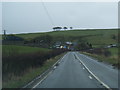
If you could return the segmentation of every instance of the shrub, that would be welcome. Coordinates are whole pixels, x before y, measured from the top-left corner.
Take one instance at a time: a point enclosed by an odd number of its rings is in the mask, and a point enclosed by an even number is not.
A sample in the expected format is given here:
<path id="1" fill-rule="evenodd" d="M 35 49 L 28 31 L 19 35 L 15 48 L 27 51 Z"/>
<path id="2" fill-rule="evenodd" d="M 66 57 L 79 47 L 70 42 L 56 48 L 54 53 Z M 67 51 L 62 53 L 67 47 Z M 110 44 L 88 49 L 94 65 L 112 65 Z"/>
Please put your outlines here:
<path id="1" fill-rule="evenodd" d="M 111 55 L 111 53 L 108 49 L 104 48 L 98 48 L 91 50 L 87 50 L 86 52 L 99 55 L 103 55 L 107 57 Z"/>
<path id="2" fill-rule="evenodd" d="M 20 55 L 16 54 L 18 55 L 15 54 L 11 56 L 7 56 L 3 55 L 2 60 L 3 65 L 2 67 L 3 71 L 2 69 L 3 73 L 3 79 L 7 77 L 9 75 L 7 74 L 14 73 L 14 75 L 20 75 L 27 69 L 31 67 L 35 67 L 42 66 L 46 60 L 56 56 L 57 55 L 61 54 L 62 53 L 66 51 L 63 49 L 64 50 L 60 49 L 62 50 L 58 49 L 56 49 L 51 51 L 45 52 L 40 52 L 30 53 L 18 54 Z"/>

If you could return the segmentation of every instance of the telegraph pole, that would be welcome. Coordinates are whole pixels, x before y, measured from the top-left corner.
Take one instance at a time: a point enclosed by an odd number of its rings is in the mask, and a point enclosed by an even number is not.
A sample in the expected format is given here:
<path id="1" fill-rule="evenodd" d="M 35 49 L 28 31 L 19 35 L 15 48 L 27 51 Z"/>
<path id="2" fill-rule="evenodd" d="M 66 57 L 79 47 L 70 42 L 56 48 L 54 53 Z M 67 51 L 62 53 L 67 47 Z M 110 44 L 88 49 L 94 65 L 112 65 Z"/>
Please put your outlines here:
<path id="1" fill-rule="evenodd" d="M 5 41 L 6 37 L 6 30 L 3 30 L 4 36 L 3 35 Z"/>
<path id="2" fill-rule="evenodd" d="M 6 36 L 6 30 L 4 30 L 4 36 Z"/>

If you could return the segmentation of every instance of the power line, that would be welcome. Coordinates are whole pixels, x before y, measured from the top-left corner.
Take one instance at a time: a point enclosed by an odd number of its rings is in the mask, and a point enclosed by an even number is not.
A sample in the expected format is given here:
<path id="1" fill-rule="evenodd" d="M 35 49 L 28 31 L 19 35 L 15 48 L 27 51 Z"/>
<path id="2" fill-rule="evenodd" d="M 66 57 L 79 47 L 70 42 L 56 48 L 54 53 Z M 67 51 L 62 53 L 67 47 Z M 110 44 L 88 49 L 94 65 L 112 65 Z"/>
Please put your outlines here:
<path id="1" fill-rule="evenodd" d="M 52 25 L 54 26 L 53 20 L 52 19 L 47 9 L 47 8 L 44 3 L 43 0 L 41 0 L 43 6 L 49 19 Z"/>

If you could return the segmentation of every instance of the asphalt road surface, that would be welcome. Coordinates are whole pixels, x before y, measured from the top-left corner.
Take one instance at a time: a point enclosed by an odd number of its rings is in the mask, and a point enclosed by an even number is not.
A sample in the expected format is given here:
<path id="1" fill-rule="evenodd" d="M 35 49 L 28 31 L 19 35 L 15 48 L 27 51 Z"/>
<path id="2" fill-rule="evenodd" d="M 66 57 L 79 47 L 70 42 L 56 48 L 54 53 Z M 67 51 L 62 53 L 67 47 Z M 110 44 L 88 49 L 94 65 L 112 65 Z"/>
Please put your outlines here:
<path id="1" fill-rule="evenodd" d="M 113 69 L 113 67 L 107 64 L 101 63 L 103 62 L 99 62 L 96 60 L 94 60 L 87 56 L 79 53 L 77 52 L 68 52 L 60 61 L 58 66 L 54 67 L 54 70 L 52 71 L 47 75 L 46 74 L 46 78 L 35 85 L 34 88 L 109 88 L 118 88 L 118 71 L 117 69 Z"/>

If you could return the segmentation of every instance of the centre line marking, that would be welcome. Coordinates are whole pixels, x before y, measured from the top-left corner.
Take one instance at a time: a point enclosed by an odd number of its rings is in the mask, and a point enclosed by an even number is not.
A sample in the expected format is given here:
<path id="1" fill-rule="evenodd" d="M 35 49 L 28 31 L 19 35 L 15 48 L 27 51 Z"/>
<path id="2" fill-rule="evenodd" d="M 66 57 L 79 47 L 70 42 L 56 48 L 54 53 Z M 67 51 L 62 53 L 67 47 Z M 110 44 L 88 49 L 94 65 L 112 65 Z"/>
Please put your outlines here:
<path id="1" fill-rule="evenodd" d="M 85 68 L 95 79 L 99 82 L 106 88 L 109 90 L 112 90 L 110 87 L 103 82 L 90 70 L 82 61 L 81 59 L 80 61 L 80 57 L 79 59 L 78 55 L 75 54 L 77 58 Z"/>
<path id="2" fill-rule="evenodd" d="M 90 79 L 93 79 L 91 78 L 93 77 L 89 76 Z"/>
<path id="3" fill-rule="evenodd" d="M 51 71 L 47 74 L 47 75 L 43 77 L 44 78 L 40 80 L 37 84 L 33 86 L 31 90 L 33 90 L 35 88 L 45 80 L 53 71 L 54 70 Z M 68 53 L 66 54 L 60 59 L 52 66 L 53 68 L 54 69 L 56 64 L 64 59 L 64 57 L 66 57 Z"/>

